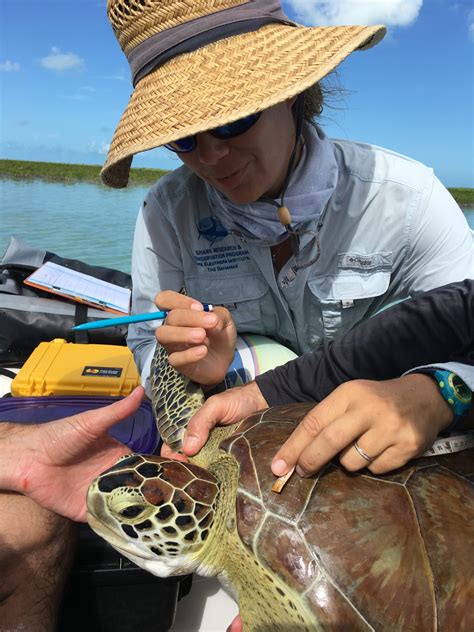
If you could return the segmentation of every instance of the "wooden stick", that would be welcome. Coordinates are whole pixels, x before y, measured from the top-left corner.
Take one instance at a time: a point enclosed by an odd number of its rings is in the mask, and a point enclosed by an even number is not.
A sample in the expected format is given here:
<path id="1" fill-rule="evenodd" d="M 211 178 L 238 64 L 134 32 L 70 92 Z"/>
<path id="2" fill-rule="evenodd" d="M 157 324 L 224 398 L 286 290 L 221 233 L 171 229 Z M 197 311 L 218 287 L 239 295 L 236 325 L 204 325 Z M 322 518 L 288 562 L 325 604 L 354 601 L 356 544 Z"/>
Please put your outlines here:
<path id="1" fill-rule="evenodd" d="M 292 467 L 285 475 L 278 478 L 275 482 L 272 487 L 272 491 L 276 493 L 281 493 L 285 485 L 295 471 L 295 467 Z"/>

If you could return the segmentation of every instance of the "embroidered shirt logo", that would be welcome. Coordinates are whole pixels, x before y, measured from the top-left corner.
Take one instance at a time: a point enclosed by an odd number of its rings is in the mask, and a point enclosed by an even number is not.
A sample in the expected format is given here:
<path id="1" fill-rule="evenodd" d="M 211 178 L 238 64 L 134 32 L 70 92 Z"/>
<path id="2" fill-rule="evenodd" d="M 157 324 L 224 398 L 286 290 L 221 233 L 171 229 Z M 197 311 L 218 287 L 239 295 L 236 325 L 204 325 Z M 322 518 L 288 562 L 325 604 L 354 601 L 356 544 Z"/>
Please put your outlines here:
<path id="1" fill-rule="evenodd" d="M 194 251 L 194 257 L 195 263 L 199 268 L 204 268 L 209 272 L 224 272 L 230 270 L 235 270 L 239 268 L 241 263 L 250 261 L 249 251 L 246 247 L 239 244 L 223 244 L 218 246 L 214 246 L 215 242 L 221 241 L 230 234 L 221 223 L 215 218 L 211 216 L 200 220 L 197 226 L 199 237 L 204 239 L 210 243 Z"/>
<path id="2" fill-rule="evenodd" d="M 365 270 L 389 269 L 391 267 L 392 253 L 388 252 L 386 253 L 363 254 L 355 253 L 343 253 L 338 256 L 338 267 L 343 268 Z"/>
<path id="3" fill-rule="evenodd" d="M 205 239 L 210 242 L 211 247 L 216 241 L 219 241 L 225 238 L 229 234 L 225 227 L 214 217 L 207 217 L 199 221 L 197 228 L 199 234 L 199 238 L 203 237 Z"/>

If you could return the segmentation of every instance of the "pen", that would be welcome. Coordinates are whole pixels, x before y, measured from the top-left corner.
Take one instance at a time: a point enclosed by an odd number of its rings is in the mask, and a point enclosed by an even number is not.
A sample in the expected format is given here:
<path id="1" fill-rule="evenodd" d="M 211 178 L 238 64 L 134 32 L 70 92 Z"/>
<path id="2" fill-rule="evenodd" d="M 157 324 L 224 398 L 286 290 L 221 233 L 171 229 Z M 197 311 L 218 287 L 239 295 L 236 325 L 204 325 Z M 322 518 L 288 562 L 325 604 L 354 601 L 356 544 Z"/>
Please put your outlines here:
<path id="1" fill-rule="evenodd" d="M 73 331 L 79 331 L 106 328 L 115 326 L 126 325 L 132 323 L 164 319 L 168 313 L 167 311 L 159 311 L 151 313 L 139 314 L 115 318 L 109 318 L 102 320 L 80 324 L 72 328 Z M 203 304 L 204 311 L 213 311 L 213 306 L 209 304 Z"/>

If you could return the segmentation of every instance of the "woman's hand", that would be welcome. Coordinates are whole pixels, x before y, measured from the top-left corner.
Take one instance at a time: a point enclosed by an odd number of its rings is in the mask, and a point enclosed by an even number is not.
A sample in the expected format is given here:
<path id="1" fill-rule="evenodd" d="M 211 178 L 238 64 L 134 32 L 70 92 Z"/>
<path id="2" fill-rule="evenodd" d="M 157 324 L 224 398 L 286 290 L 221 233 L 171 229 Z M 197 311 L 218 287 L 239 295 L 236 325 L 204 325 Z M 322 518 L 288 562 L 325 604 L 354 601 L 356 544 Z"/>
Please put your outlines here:
<path id="1" fill-rule="evenodd" d="M 442 397 L 434 380 L 427 375 L 414 374 L 383 382 L 358 380 L 343 384 L 309 412 L 275 456 L 272 462 L 272 471 L 277 476 L 285 475 L 294 465 L 301 476 L 311 476 L 340 452 L 339 462 L 349 471 L 356 471 L 366 467 L 375 474 L 385 473 L 402 466 L 412 458 L 420 455 L 432 445 L 440 431 L 449 425 L 453 418 L 452 410 Z M 364 459 L 354 446 L 355 440 L 360 449 L 370 460 Z"/>
<path id="2" fill-rule="evenodd" d="M 192 418 L 189 422 L 183 442 L 183 449 L 184 455 L 175 454 L 165 443 L 161 450 L 161 456 L 169 458 L 174 458 L 187 461 L 186 456 L 191 456 L 197 453 L 203 446 L 207 440 L 209 433 L 215 425 L 228 425 L 239 421 L 257 411 L 269 407 L 256 383 L 252 382 L 240 387 L 235 387 L 220 394 L 210 397 Z"/>
<path id="3" fill-rule="evenodd" d="M 202 385 L 215 385 L 223 380 L 234 356 L 236 340 L 236 328 L 228 310 L 222 307 L 215 307 L 212 312 L 205 312 L 201 303 L 193 298 L 171 291 L 163 291 L 156 296 L 155 302 L 159 309 L 169 312 L 163 325 L 156 330 L 156 338 L 169 354 L 169 362 L 184 375 Z"/>
<path id="4" fill-rule="evenodd" d="M 140 386 L 129 396 L 110 405 L 49 423 L 30 425 L 0 423 L 0 451 L 3 455 L 0 476 L 0 488 L 24 494 L 45 508 L 76 521 L 86 521 L 86 494 L 91 481 L 115 463 L 122 456 L 131 452 L 128 447 L 112 438 L 107 432 L 111 427 L 134 413 L 139 407 L 145 391 Z"/>

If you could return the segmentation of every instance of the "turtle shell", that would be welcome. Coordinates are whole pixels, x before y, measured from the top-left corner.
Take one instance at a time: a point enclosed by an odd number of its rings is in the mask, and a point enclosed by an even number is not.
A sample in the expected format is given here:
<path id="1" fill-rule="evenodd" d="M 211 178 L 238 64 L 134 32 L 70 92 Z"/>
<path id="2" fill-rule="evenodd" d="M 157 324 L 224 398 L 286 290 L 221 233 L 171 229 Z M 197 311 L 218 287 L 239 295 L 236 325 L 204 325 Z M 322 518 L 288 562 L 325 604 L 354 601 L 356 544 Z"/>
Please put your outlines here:
<path id="1" fill-rule="evenodd" d="M 332 631 L 387 630 L 474 631 L 474 585 L 472 581 L 474 528 L 474 450 L 433 457 L 422 457 L 387 475 L 375 476 L 366 470 L 357 474 L 348 473 L 334 461 L 312 478 L 291 477 L 280 495 L 270 491 L 275 479 L 271 472 L 270 463 L 275 453 L 314 404 L 277 407 L 250 417 L 241 424 L 235 434 L 222 442 L 221 448 L 235 456 L 240 464 L 240 477 L 236 501 L 237 528 L 242 542 L 266 566 L 297 591 L 304 594 L 323 629 Z"/>

